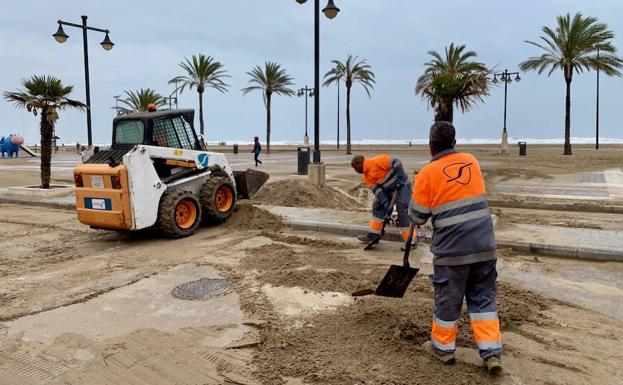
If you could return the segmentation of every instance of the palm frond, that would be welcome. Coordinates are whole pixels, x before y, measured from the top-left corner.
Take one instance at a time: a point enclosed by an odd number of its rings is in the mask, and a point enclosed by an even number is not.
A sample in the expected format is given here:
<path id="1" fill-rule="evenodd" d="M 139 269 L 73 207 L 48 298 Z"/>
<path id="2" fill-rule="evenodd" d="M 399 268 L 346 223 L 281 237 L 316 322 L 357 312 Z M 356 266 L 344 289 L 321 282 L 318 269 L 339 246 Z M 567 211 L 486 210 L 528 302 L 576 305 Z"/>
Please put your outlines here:
<path id="1" fill-rule="evenodd" d="M 559 69 L 564 72 L 566 79 L 571 80 L 573 74 L 598 69 L 610 76 L 621 76 L 619 69 L 623 67 L 623 59 L 615 55 L 617 51 L 611 41 L 614 37 L 614 33 L 608 29 L 607 25 L 599 22 L 595 17 L 585 17 L 580 13 L 576 13 L 573 17 L 569 14 L 558 16 L 556 22 L 557 26 L 553 29 L 546 26 L 542 28 L 543 34 L 540 38 L 544 44 L 528 41 L 526 42 L 546 52 L 540 56 L 531 57 L 520 64 L 521 71 L 535 70 L 540 74 L 547 71 L 550 76 L 555 70 Z M 599 49 L 603 54 L 598 57 L 595 52 Z"/>
<path id="2" fill-rule="evenodd" d="M 225 69 L 223 64 L 217 61 L 213 57 L 202 54 L 194 55 L 190 58 L 186 58 L 178 65 L 183 69 L 185 74 L 171 79 L 168 83 L 177 85 L 177 91 L 181 93 L 186 89 L 190 90 L 195 89 L 200 93 L 204 92 L 206 88 L 212 88 L 222 93 L 227 92 L 229 85 L 223 80 L 230 77 Z"/>
<path id="3" fill-rule="evenodd" d="M 125 113 L 147 111 L 150 104 L 154 104 L 158 107 L 162 106 L 166 103 L 164 98 L 154 90 L 148 88 L 135 91 L 125 91 L 126 98 L 119 101 L 126 106 L 119 109 Z"/>
<path id="4" fill-rule="evenodd" d="M 24 89 L 19 91 L 7 91 L 3 93 L 5 100 L 13 103 L 16 107 L 25 109 L 35 115 L 44 110 L 49 111 L 51 116 L 56 116 L 55 111 L 71 108 L 82 110 L 88 108 L 85 104 L 79 101 L 71 99 L 67 97 L 73 90 L 73 86 L 65 86 L 60 79 L 49 75 L 34 75 L 29 78 L 22 80 L 22 85 Z"/>
<path id="5" fill-rule="evenodd" d="M 424 98 L 431 107 L 438 111 L 445 111 L 455 105 L 464 112 L 472 108 L 476 103 L 484 101 L 484 97 L 489 96 L 489 83 L 487 76 L 490 72 L 484 64 L 473 60 L 478 54 L 474 51 L 466 51 L 466 46 L 452 43 L 444 49 L 444 55 L 432 50 L 428 53 L 433 59 L 426 63 L 424 73 L 418 78 L 414 92 Z"/>
<path id="6" fill-rule="evenodd" d="M 254 91 L 262 91 L 266 94 L 273 94 L 289 96 L 293 96 L 295 93 L 294 89 L 289 88 L 294 85 L 292 76 L 288 75 L 288 72 L 277 63 L 273 62 L 266 62 L 263 68 L 259 66 L 255 66 L 251 71 L 247 72 L 250 78 L 248 82 L 251 86 L 246 87 L 241 90 L 244 95 Z"/>
<path id="7" fill-rule="evenodd" d="M 355 83 L 360 83 L 369 98 L 371 95 L 371 91 L 374 87 L 375 82 L 375 75 L 370 65 L 368 65 L 365 59 L 359 60 L 358 56 L 351 55 L 349 54 L 345 62 L 341 62 L 340 60 L 332 60 L 334 67 L 324 75 L 324 79 L 323 86 L 328 86 L 343 81 L 348 89 Z"/>

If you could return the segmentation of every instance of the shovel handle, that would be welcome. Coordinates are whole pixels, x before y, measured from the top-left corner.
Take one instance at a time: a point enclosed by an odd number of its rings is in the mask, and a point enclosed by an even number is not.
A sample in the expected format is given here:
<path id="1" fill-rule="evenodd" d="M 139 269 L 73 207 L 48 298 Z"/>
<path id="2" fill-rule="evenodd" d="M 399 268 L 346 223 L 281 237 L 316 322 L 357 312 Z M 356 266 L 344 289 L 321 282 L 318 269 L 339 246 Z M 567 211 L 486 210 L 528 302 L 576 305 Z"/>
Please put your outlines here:
<path id="1" fill-rule="evenodd" d="M 396 189 L 393 193 L 390 200 L 389 207 L 389 208 L 385 215 L 381 230 L 380 236 L 379 238 L 383 237 L 385 233 L 385 228 L 391 218 L 393 211 L 394 206 L 396 203 L 398 195 L 398 189 Z"/>
<path id="2" fill-rule="evenodd" d="M 413 234 L 415 229 L 415 224 L 411 223 L 408 231 L 409 231 L 408 239 L 406 240 L 404 256 L 403 257 L 403 267 L 408 268 L 410 267 L 409 260 L 409 256 L 411 248 L 413 238 Z"/>

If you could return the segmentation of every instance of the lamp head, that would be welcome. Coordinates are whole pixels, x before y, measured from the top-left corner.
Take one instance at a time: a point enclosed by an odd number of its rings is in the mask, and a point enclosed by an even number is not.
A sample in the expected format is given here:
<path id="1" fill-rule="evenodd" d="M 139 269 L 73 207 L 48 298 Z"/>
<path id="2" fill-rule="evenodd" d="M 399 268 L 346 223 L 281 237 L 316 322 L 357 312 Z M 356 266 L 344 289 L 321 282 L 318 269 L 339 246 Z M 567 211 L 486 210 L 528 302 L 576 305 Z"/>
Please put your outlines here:
<path id="1" fill-rule="evenodd" d="M 333 0 L 328 0 L 327 6 L 321 11 L 324 13 L 327 18 L 332 19 L 336 17 L 340 10 L 339 8 L 335 6 Z"/>
<path id="2" fill-rule="evenodd" d="M 114 44 L 111 40 L 110 41 L 109 35 L 107 31 L 104 40 L 100 43 L 103 48 L 108 51 L 109 51 L 113 48 Z"/>
<path id="3" fill-rule="evenodd" d="M 69 36 L 65 33 L 62 27 L 62 24 L 59 22 L 58 30 L 52 35 L 55 39 L 58 42 L 62 44 L 62 43 L 66 42 Z"/>
<path id="4" fill-rule="evenodd" d="M 298 2 L 296 3 L 303 4 L 308 0 L 295 0 Z"/>

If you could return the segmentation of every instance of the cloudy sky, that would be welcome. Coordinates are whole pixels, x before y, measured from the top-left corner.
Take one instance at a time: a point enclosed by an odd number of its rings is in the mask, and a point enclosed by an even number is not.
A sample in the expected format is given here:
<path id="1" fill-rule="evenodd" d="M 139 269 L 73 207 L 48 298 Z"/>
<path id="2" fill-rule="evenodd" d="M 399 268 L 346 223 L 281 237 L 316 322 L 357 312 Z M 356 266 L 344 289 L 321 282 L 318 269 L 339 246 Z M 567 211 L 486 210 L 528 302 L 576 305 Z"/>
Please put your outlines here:
<path id="1" fill-rule="evenodd" d="M 50 36 L 57 28 L 56 19 L 79 23 L 81 14 L 88 15 L 90 25 L 111 29 L 110 37 L 117 45 L 108 53 L 99 46 L 103 35 L 91 32 L 89 39 L 94 142 L 109 142 L 115 95 L 148 86 L 164 95 L 173 92 L 168 80 L 183 73 L 177 64 L 185 57 L 197 53 L 209 54 L 224 63 L 231 76 L 229 93 L 223 94 L 209 89 L 205 95 L 207 140 L 249 140 L 254 135 L 263 136 L 265 117 L 261 94 L 242 96 L 240 90 L 248 82 L 247 70 L 268 60 L 281 63 L 295 79 L 296 87 L 313 86 L 313 1 L 300 5 L 293 0 L 190 0 L 176 1 L 62 0 L 0 0 L 0 91 L 20 89 L 20 80 L 32 74 L 51 74 L 76 87 L 72 97 L 84 101 L 84 79 L 81 30 L 66 27 L 70 39 L 61 46 Z M 321 17 L 321 74 L 330 69 L 330 60 L 352 53 L 368 60 L 377 76 L 377 84 L 370 100 L 359 86 L 354 88 L 351 108 L 353 139 L 400 139 L 425 138 L 434 113 L 414 93 L 414 85 L 423 68 L 429 50 L 441 50 L 452 41 L 478 52 L 478 59 L 493 68 L 515 70 L 522 60 L 540 52 L 523 41 L 538 39 L 542 25 L 553 26 L 557 15 L 569 12 L 596 16 L 616 33 L 615 45 L 623 50 L 623 3 L 619 0 L 527 0 L 512 2 L 493 0 L 446 0 L 434 1 L 398 0 L 335 0 L 342 11 L 334 21 Z M 509 90 L 509 135 L 516 137 L 554 138 L 563 136 L 564 118 L 564 82 L 560 72 L 549 77 L 528 73 L 519 84 L 512 83 Z M 460 138 L 497 138 L 501 130 L 503 113 L 503 88 L 498 86 L 484 104 L 464 115 L 455 113 L 455 122 Z M 572 136 L 589 137 L 594 135 L 595 103 L 595 72 L 575 77 L 572 93 Z M 304 130 L 304 100 L 300 98 L 275 97 L 273 103 L 273 140 L 300 140 Z M 603 137 L 623 137 L 623 128 L 617 115 L 622 106 L 623 78 L 605 79 L 602 83 L 601 133 Z M 28 142 L 38 142 L 37 119 L 0 99 L 0 136 L 23 130 Z M 63 112 L 56 131 L 64 142 L 86 142 L 85 113 Z M 336 136 L 336 88 L 322 88 L 321 111 L 321 139 L 330 140 Z M 197 108 L 197 93 L 186 91 L 180 98 L 180 107 Z M 342 128 L 346 124 L 342 110 Z"/>

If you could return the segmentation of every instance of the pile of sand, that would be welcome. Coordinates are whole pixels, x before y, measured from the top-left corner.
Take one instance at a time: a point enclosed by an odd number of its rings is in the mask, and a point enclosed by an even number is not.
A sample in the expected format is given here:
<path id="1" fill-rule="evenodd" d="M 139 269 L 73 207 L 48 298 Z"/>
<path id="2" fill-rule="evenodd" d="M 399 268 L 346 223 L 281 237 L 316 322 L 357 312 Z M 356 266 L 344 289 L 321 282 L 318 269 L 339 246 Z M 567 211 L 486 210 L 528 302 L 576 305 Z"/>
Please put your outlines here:
<path id="1" fill-rule="evenodd" d="M 480 368 L 460 361 L 452 367 L 446 367 L 435 362 L 419 346 L 430 337 L 432 298 L 430 284 L 424 276 L 418 276 L 412 284 L 411 289 L 403 299 L 392 299 L 373 297 L 358 298 L 354 305 L 339 307 L 333 312 L 319 313 L 311 319 L 307 319 L 303 328 L 291 328 L 285 321 L 265 330 L 263 334 L 264 343 L 261 351 L 256 358 L 257 374 L 266 383 L 280 383 L 280 377 L 292 377 L 301 378 L 310 383 L 335 384 L 470 384 L 491 383 Z M 503 333 L 516 329 L 520 324 L 538 316 L 547 305 L 548 301 L 533 293 L 502 285 L 498 299 Z M 462 319 L 457 340 L 458 346 L 475 347 L 467 319 Z"/>
<path id="2" fill-rule="evenodd" d="M 275 316 L 275 311 L 260 294 L 254 299 L 242 297 L 244 311 L 252 310 L 255 317 L 272 320 L 261 333 L 262 345 L 255 358 L 256 376 L 265 384 L 283 384 L 283 377 L 302 378 L 306 383 L 339 384 L 445 384 L 449 382 L 459 384 L 489 383 L 479 367 L 460 362 L 450 368 L 435 364 L 419 345 L 429 339 L 432 315 L 433 290 L 427 276 L 417 275 L 403 299 L 392 299 L 377 297 L 356 298 L 354 305 L 338 307 L 335 311 L 317 313 L 302 320 L 302 327 L 294 328 L 292 320 Z M 286 287 L 298 287 L 316 292 L 336 291 L 348 294 L 358 288 L 375 287 L 385 273 L 386 267 L 363 264 L 349 259 L 346 253 L 309 240 L 309 249 L 281 244 L 272 244 L 248 251 L 241 261 L 241 268 L 256 271 L 257 283 Z M 544 312 L 553 302 L 537 294 L 502 282 L 499 289 L 498 304 L 502 332 L 517 331 L 523 323 L 549 319 Z M 457 341 L 460 346 L 474 347 L 468 319 L 464 310 Z"/>
<path id="3" fill-rule="evenodd" d="M 255 230 L 264 230 L 270 232 L 278 231 L 280 229 L 284 226 L 282 220 L 277 216 L 265 210 L 254 207 L 252 204 L 239 204 L 236 210 L 226 222 L 221 225 L 229 228 Z"/>
<path id="4" fill-rule="evenodd" d="M 267 184 L 263 186 L 254 198 L 255 202 L 266 204 L 280 206 L 328 208 L 343 210 L 356 210 L 359 206 L 357 201 L 347 195 L 327 186 L 319 187 L 305 180 L 283 180 Z"/>
<path id="5" fill-rule="evenodd" d="M 334 246 L 321 240 L 315 241 L 307 238 L 306 245 L 311 247 L 305 251 L 296 251 L 291 247 L 280 244 L 273 244 L 250 250 L 240 262 L 244 268 L 258 271 L 258 280 L 263 283 L 267 283 L 274 286 L 299 287 L 319 292 L 328 291 L 349 293 L 360 288 L 374 287 L 383 276 L 385 269 L 381 267 L 372 268 L 350 261 L 343 256 L 333 252 Z"/>

